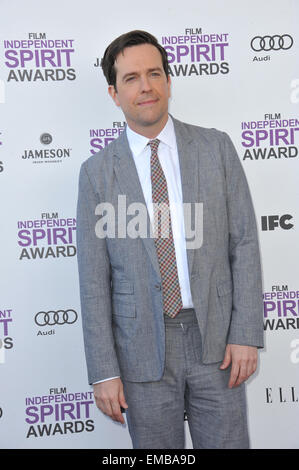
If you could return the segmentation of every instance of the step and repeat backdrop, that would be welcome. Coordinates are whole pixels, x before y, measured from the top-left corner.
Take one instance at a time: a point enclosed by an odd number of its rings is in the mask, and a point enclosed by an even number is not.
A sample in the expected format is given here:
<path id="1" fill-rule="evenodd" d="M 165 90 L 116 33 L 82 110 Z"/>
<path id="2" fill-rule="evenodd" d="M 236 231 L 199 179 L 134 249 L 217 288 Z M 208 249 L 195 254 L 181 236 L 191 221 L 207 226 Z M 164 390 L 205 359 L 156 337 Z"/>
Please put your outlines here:
<path id="1" fill-rule="evenodd" d="M 252 448 L 299 448 L 298 431 L 299 409 L 299 183 L 299 71 L 298 24 L 299 2 L 290 0 L 215 1 L 191 0 L 186 2 L 153 0 L 145 6 L 138 0 L 109 2 L 54 0 L 50 2 L 0 0 L 0 201 L 0 448 L 132 448 L 127 427 L 113 422 L 99 411 L 94 404 L 92 389 L 88 384 L 82 335 L 76 252 L 76 208 L 79 167 L 84 160 L 107 145 L 124 131 L 124 117 L 109 97 L 99 62 L 108 43 L 120 34 L 133 29 L 145 29 L 155 35 L 168 52 L 172 82 L 171 113 L 182 121 L 206 127 L 214 127 L 229 133 L 237 149 L 251 189 L 258 225 L 264 277 L 264 313 L 265 347 L 261 352 L 258 370 L 247 383 L 249 424 Z M 186 422 L 186 448 L 193 448 Z"/>

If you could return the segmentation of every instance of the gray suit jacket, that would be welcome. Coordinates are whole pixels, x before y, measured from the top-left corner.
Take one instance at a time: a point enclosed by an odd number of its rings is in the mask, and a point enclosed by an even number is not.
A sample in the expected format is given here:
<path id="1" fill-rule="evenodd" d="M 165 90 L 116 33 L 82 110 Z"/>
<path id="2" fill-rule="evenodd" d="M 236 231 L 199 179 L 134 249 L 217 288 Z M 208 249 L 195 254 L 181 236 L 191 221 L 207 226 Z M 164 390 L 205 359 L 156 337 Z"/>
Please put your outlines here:
<path id="1" fill-rule="evenodd" d="M 83 329 L 89 383 L 119 375 L 128 381 L 143 382 L 160 380 L 163 374 L 165 353 L 165 336 L 160 272 L 153 238 L 110 237 L 99 238 L 94 231 L 99 218 L 95 213 L 96 205 L 103 201 L 114 204 L 116 233 L 118 224 L 118 195 L 126 195 L 127 206 L 134 202 L 146 203 L 125 132 L 103 150 L 84 161 L 80 169 L 77 215 L 77 249 Z M 203 202 L 203 242 L 200 248 L 187 250 L 188 268 L 193 302 L 202 337 L 202 356 L 204 364 L 223 361 L 226 344 L 230 343 L 263 347 L 263 311 L 261 266 L 255 217 L 246 177 L 232 142 L 226 133 L 186 124 L 174 119 L 181 173 L 183 202 Z M 133 217 L 127 214 L 127 222 Z"/>

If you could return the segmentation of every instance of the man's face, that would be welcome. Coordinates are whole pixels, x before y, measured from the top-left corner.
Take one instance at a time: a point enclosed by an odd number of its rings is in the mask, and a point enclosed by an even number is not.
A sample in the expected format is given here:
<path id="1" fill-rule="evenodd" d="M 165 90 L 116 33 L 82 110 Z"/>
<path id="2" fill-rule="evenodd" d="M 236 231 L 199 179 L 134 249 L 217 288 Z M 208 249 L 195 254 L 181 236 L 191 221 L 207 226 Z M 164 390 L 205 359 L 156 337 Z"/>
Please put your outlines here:
<path id="1" fill-rule="evenodd" d="M 128 125 L 136 132 L 151 138 L 155 137 L 162 129 L 166 123 L 168 118 L 168 100 L 170 96 L 170 79 L 167 78 L 163 68 L 161 55 L 158 49 L 154 46 L 150 44 L 143 44 L 126 48 L 118 55 L 115 62 L 117 92 L 114 86 L 110 85 L 108 89 L 109 93 L 115 102 L 117 106 L 120 106 L 126 118 Z"/>

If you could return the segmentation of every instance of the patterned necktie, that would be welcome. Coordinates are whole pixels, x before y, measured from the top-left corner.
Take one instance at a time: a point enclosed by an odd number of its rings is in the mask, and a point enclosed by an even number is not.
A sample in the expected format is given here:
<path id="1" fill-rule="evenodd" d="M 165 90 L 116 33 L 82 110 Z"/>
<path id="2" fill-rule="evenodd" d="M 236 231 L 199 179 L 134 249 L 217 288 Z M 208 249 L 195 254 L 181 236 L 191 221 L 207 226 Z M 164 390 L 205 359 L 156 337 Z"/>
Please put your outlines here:
<path id="1" fill-rule="evenodd" d="M 163 301 L 164 313 L 173 319 L 178 314 L 182 307 L 182 301 L 177 269 L 176 257 L 172 231 L 169 201 L 168 195 L 167 182 L 157 154 L 159 143 L 159 139 L 148 141 L 151 149 L 151 171 L 152 193 L 152 201 L 154 204 L 154 212 L 155 228 L 155 238 L 154 238 L 157 254 L 162 282 Z"/>

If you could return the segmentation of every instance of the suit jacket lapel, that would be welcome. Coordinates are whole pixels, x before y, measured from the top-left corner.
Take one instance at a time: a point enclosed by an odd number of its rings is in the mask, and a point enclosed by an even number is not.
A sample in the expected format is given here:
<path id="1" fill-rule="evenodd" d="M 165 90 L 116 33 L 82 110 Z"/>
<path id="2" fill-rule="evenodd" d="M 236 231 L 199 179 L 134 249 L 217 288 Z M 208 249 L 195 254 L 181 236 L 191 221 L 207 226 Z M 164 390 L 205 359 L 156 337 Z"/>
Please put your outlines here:
<path id="1" fill-rule="evenodd" d="M 199 193 L 198 158 L 198 149 L 195 143 L 188 133 L 184 124 L 172 117 L 174 123 L 180 167 L 183 204 L 199 202 Z M 193 265 L 194 249 L 187 249 L 187 255 L 189 272 L 189 276 L 191 277 Z M 188 221 L 184 216 L 185 232 L 185 236 L 187 236 L 187 225 Z"/>
<path id="2" fill-rule="evenodd" d="M 114 170 L 123 195 L 124 193 L 127 198 L 127 205 L 135 202 L 142 203 L 146 209 L 148 234 L 151 223 L 138 174 L 132 153 L 130 149 L 125 130 L 117 142 L 117 150 L 114 155 Z M 145 238 L 140 238 L 143 242 L 154 268 L 159 277 L 160 275 L 160 270 L 155 246 L 154 239 L 149 236 Z"/>
<path id="3" fill-rule="evenodd" d="M 183 203 L 191 203 L 198 202 L 198 150 L 183 124 L 172 117 L 176 136 L 181 176 Z M 114 169 L 122 194 L 126 195 L 128 205 L 134 202 L 141 202 L 146 208 L 146 204 L 134 160 L 133 156 L 130 149 L 125 130 L 117 142 L 117 149 L 114 155 Z M 160 273 L 154 240 L 153 238 L 148 237 L 142 239 L 151 261 L 156 272 L 160 277 Z M 188 249 L 187 252 L 189 275 L 191 278 L 194 249 Z M 150 228 L 150 219 L 147 209 L 147 227 Z M 186 233 L 186 218 L 184 219 Z"/>

